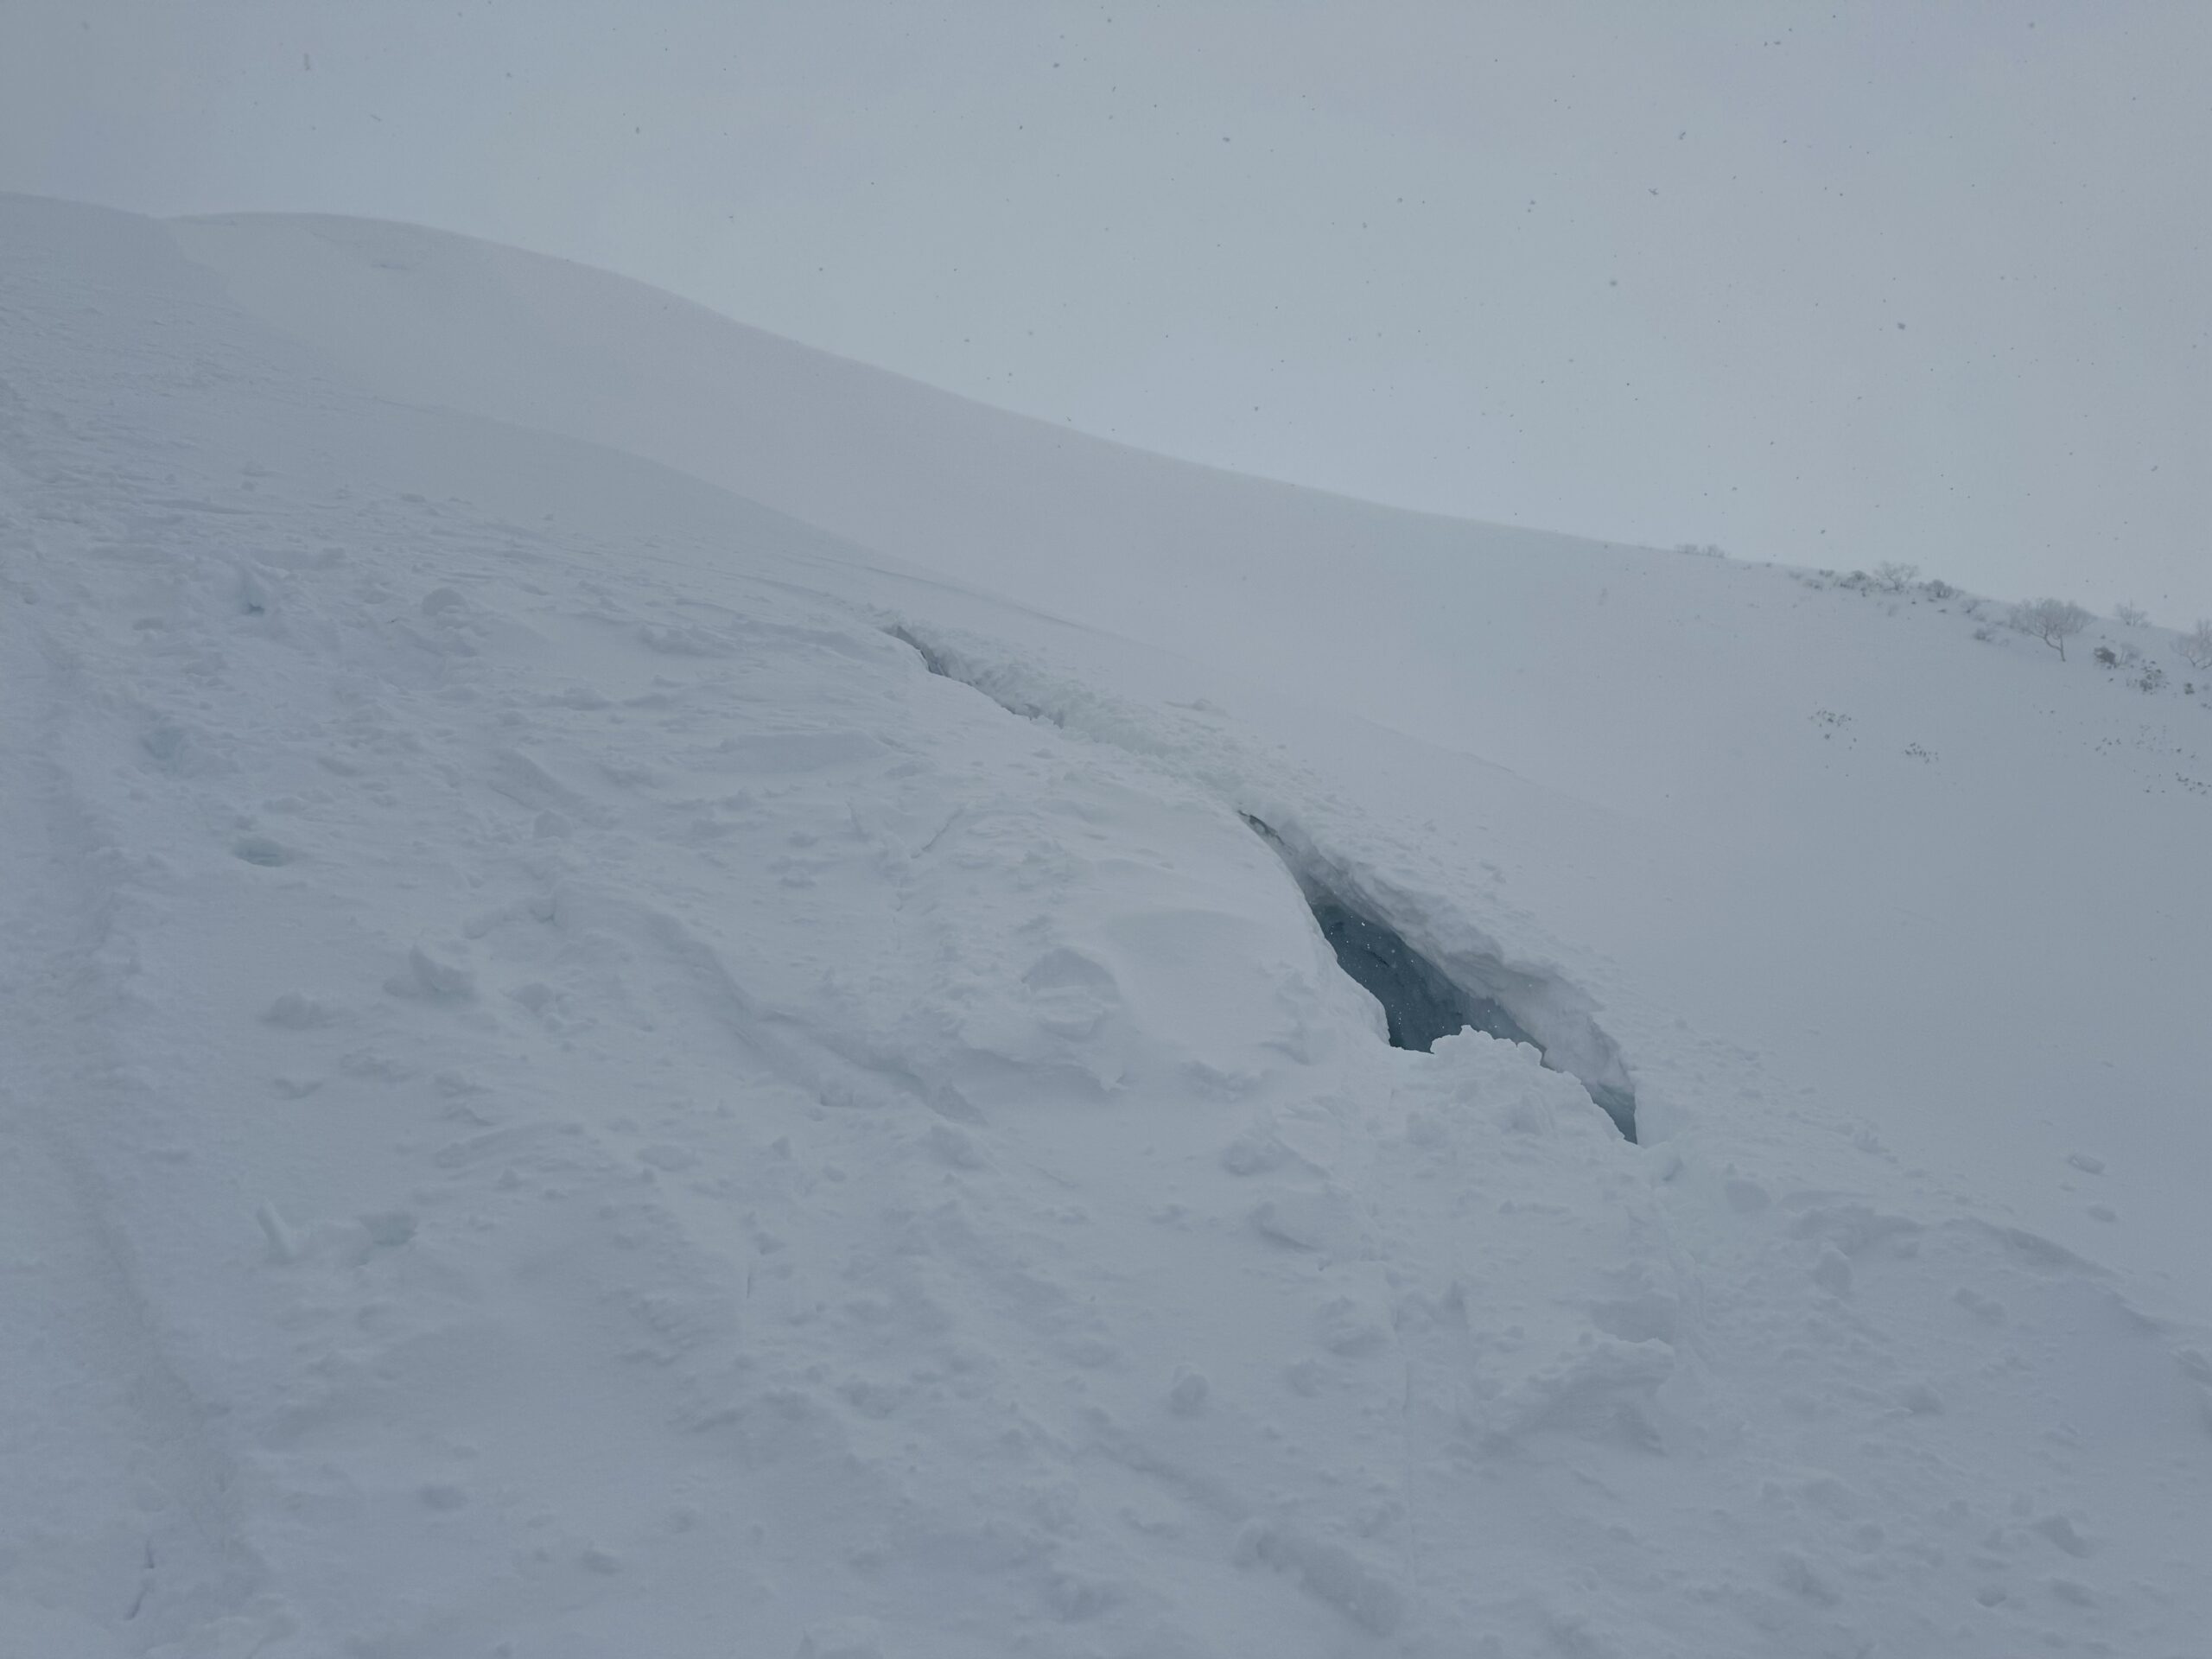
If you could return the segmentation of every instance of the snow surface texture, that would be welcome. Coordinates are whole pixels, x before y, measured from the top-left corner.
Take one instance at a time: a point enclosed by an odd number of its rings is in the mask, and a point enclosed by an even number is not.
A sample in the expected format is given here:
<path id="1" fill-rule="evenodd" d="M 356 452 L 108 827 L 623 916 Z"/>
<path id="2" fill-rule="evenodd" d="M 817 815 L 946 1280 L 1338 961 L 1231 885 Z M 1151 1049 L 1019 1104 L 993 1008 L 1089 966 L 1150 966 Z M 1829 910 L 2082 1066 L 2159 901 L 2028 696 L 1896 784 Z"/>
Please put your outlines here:
<path id="1" fill-rule="evenodd" d="M 2206 740 L 2212 714 L 2018 644 L 1993 651 L 1955 607 L 1869 601 L 1770 571 L 1408 518 L 1090 445 L 803 353 L 597 275 L 410 230 L 299 220 L 188 226 L 0 200 L 0 1652 L 51 1656 L 728 1656 L 2202 1655 L 2212 1619 L 2212 1295 L 2204 1281 Z M 1376 920 L 1552 1052 L 1470 1033 L 1408 1052 L 1335 960 L 1300 880 Z M 1634 1088 L 1640 1147 L 1596 1109 L 1586 1084 Z"/>

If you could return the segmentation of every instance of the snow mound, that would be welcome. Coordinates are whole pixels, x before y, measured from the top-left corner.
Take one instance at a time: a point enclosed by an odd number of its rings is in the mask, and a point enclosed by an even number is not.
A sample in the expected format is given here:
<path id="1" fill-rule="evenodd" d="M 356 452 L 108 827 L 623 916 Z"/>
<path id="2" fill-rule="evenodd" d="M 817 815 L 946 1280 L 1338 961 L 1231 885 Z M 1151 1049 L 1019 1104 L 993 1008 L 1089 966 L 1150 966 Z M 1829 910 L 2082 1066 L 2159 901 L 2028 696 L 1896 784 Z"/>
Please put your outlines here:
<path id="1" fill-rule="evenodd" d="M 1479 763 L 1223 669 L 1040 617 L 918 569 L 913 545 L 863 549 L 658 456 L 410 397 L 252 315 L 149 220 L 11 199 L 0 221 L 0 1321 L 8 1494 L 0 1503 L 0 1650 L 48 1655 L 769 1656 L 1694 1654 L 2182 1650 L 2212 1619 L 2191 1540 L 2212 1534 L 2212 1344 L 2157 1285 L 1793 1095 L 1729 1033 L 1732 934 L 1656 919 L 1640 877 L 1683 875 L 1684 911 L 1745 874 L 1732 849 Z M 1575 995 L 1656 1131 L 1634 1147 L 1529 1046 L 1470 1031 L 1408 1052 L 1338 963 L 1290 868 L 1239 815 L 1312 850 L 1448 966 L 1465 944 Z M 426 233 L 357 231 L 346 257 L 396 264 L 380 328 L 418 315 L 427 363 L 468 346 L 414 277 L 452 248 Z M 2063 1178 L 2120 1190 L 2126 1161 L 2075 1120 Z M 835 422 L 828 391 L 754 386 L 793 423 Z M 971 667 L 937 675 L 893 626 Z"/>

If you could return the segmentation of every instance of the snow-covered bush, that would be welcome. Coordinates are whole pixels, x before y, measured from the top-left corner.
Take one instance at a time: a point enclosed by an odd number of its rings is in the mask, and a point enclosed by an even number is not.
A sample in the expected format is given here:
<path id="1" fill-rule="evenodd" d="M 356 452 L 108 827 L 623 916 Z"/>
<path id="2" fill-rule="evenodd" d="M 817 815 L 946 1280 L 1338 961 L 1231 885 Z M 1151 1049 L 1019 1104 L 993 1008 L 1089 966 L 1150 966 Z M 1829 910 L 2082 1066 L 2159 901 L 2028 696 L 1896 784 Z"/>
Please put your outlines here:
<path id="1" fill-rule="evenodd" d="M 2147 614 L 2142 608 L 2132 603 L 2124 601 L 2116 604 L 2113 610 L 2114 618 L 2122 625 L 2132 628 L 2142 626 L 2147 620 Z"/>
<path id="2" fill-rule="evenodd" d="M 2011 627 L 2039 639 L 2057 652 L 2063 661 L 2066 660 L 2064 640 L 2082 632 L 2091 620 L 2088 612 L 2075 602 L 2049 597 L 2015 604 L 2007 619 Z"/>
<path id="3" fill-rule="evenodd" d="M 2177 641 L 2176 649 L 2191 667 L 2201 670 L 2212 669 L 2212 620 L 2199 619 L 2191 631 L 2182 635 Z"/>
<path id="4" fill-rule="evenodd" d="M 1901 593 L 1915 583 L 1918 575 L 1918 566 L 1910 563 L 1896 562 L 1885 562 L 1878 565 L 1874 575 L 1875 585 L 1885 592 Z"/>
<path id="5" fill-rule="evenodd" d="M 2155 664 L 2145 667 L 2141 674 L 2133 683 L 2139 690 L 2147 694 L 2158 692 L 2164 686 L 2166 677 L 2164 671 Z"/>
<path id="6" fill-rule="evenodd" d="M 1940 578 L 1930 579 L 1922 585 L 1922 590 L 1929 599 L 1942 601 L 1957 596 L 1958 589 Z"/>
<path id="7" fill-rule="evenodd" d="M 2118 665 L 2118 657 L 2110 646 L 2101 645 L 2093 652 L 2093 658 L 2099 666 L 2113 669 Z"/>

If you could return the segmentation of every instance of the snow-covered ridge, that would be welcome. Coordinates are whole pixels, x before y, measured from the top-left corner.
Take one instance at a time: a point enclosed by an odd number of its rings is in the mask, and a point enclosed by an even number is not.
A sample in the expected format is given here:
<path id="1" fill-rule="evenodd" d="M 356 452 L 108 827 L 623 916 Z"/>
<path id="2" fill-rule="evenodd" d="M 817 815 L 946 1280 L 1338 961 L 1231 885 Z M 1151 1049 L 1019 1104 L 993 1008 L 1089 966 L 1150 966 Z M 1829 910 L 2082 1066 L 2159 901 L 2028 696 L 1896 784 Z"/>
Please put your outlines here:
<path id="1" fill-rule="evenodd" d="M 2197 769 L 2195 708 L 1962 633 L 1957 613 L 1809 590 L 1780 572 L 1440 524 L 1077 446 L 1093 491 L 1067 505 L 1042 435 L 930 404 L 919 435 L 886 423 L 868 378 L 720 378 L 709 407 L 673 359 L 744 368 L 720 321 L 671 306 L 659 340 L 594 276 L 538 269 L 521 343 L 491 334 L 510 256 L 358 226 L 309 260 L 284 226 L 226 254 L 127 215 L 9 200 L 0 219 L 0 1651 L 46 1655 L 793 1656 L 2185 1652 L 2212 1619 L 2194 1541 L 2212 1533 L 2212 1350 L 2202 1281 L 2203 798 L 2161 780 Z M 1471 1033 L 1406 1052 L 1333 957 L 1292 868 L 1321 871 L 1446 967 L 1463 948 L 1570 989 L 1636 1089 L 1637 1147 L 1527 1046 Z M 516 391 L 518 352 L 556 414 L 627 358 L 615 410 L 752 422 L 699 435 L 762 490 L 617 433 L 565 429 Z M 913 531 L 878 543 L 806 505 L 845 494 Z M 747 434 L 776 429 L 810 492 L 780 494 Z M 1105 527 L 1074 556 L 1051 538 L 1095 506 Z"/>

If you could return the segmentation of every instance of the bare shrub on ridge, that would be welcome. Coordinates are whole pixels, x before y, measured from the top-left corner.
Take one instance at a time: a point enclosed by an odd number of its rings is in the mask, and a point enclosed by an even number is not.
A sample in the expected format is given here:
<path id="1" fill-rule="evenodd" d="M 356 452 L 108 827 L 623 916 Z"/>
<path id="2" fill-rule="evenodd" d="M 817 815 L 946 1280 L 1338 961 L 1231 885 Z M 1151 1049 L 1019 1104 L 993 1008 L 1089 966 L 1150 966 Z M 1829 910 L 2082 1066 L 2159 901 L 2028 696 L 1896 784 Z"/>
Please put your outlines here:
<path id="1" fill-rule="evenodd" d="M 2044 598 L 2015 604 L 2007 619 L 2012 628 L 2039 639 L 2057 652 L 2063 662 L 2066 659 L 2064 640 L 2082 632 L 2091 620 L 2088 613 L 2076 603 L 2055 598 Z"/>

